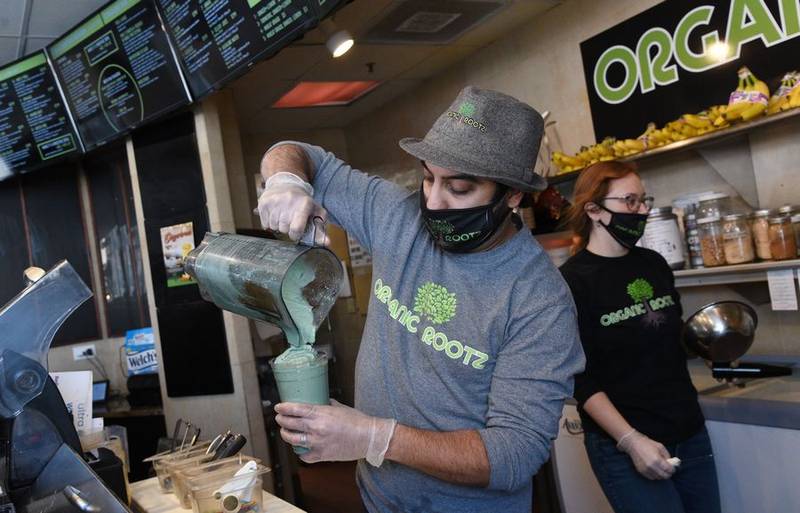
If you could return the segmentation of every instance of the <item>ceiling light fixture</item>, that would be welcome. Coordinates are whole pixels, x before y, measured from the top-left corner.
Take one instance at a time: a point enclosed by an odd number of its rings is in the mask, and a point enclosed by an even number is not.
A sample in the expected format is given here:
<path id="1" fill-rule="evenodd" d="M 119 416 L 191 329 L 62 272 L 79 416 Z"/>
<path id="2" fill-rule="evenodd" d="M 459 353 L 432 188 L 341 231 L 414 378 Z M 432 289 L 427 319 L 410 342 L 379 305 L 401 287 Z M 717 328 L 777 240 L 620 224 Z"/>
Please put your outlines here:
<path id="1" fill-rule="evenodd" d="M 319 27 L 326 39 L 326 46 L 334 58 L 340 57 L 349 51 L 354 44 L 354 40 L 351 34 L 346 30 L 342 29 L 338 29 L 332 20 L 328 19 L 322 22 Z"/>
<path id="2" fill-rule="evenodd" d="M 347 82 L 341 81 L 339 82 L 300 82 L 273 104 L 271 108 L 293 108 L 347 106 L 368 93 L 380 85 L 379 81 L 353 81 Z"/>

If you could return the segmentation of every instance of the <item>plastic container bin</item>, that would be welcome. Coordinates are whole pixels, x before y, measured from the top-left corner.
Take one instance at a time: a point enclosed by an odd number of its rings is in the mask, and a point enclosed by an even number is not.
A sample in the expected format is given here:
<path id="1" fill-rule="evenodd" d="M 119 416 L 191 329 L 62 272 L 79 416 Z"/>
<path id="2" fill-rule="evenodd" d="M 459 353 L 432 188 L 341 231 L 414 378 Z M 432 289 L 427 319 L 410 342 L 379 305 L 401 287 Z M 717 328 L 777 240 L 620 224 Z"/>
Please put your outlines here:
<path id="1" fill-rule="evenodd" d="M 263 475 L 271 470 L 259 463 L 253 471 L 238 476 L 234 475 L 239 469 L 232 469 L 228 472 L 217 472 L 212 475 L 194 482 L 190 494 L 190 500 L 193 513 L 263 513 L 263 494 L 262 487 Z"/>
<path id="2" fill-rule="evenodd" d="M 196 467 L 210 462 L 214 459 L 214 454 L 207 454 L 203 453 L 186 458 L 170 460 L 165 462 L 162 468 L 166 475 L 166 478 L 169 482 L 169 491 L 174 491 L 174 478 L 177 472 L 183 469 Z"/>
<path id="3" fill-rule="evenodd" d="M 203 444 L 194 446 L 190 449 L 171 453 L 167 452 L 152 456 L 143 460 L 146 462 L 152 462 L 153 468 L 158 479 L 159 488 L 165 493 L 171 491 L 172 485 L 170 476 L 167 470 L 167 464 L 173 461 L 188 459 L 200 455 L 204 455 L 210 442 L 204 442 Z"/>
<path id="4" fill-rule="evenodd" d="M 245 464 L 252 461 L 260 465 L 261 459 L 239 454 L 235 456 L 190 467 L 177 470 L 172 474 L 173 492 L 177 497 L 183 508 L 188 509 L 191 507 L 190 495 L 191 487 L 200 484 L 203 480 L 214 476 L 221 472 L 226 472 L 231 476 Z"/>

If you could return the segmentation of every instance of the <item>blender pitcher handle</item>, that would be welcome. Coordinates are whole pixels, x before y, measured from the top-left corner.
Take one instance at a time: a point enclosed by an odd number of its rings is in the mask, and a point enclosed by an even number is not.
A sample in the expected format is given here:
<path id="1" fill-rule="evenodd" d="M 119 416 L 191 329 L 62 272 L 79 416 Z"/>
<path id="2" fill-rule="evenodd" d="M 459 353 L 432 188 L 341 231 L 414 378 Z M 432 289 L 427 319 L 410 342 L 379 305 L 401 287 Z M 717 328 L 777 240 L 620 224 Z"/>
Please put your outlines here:
<path id="1" fill-rule="evenodd" d="M 320 225 L 324 237 L 326 228 L 326 221 L 320 216 L 316 215 L 311 218 L 311 226 L 308 227 L 304 235 L 299 242 L 307 246 L 313 247 L 317 247 L 317 230 Z"/>

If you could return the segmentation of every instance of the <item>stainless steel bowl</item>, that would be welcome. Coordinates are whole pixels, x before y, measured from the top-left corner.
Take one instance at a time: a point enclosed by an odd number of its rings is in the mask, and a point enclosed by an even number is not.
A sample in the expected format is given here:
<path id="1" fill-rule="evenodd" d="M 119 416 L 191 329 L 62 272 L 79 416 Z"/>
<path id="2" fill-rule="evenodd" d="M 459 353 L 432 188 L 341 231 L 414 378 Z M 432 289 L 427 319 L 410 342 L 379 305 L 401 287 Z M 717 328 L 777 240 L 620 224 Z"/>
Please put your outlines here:
<path id="1" fill-rule="evenodd" d="M 714 362 L 733 362 L 745 354 L 752 344 L 758 322 L 757 314 L 753 308 L 744 303 L 736 301 L 720 301 L 703 306 L 688 319 L 684 325 L 682 334 L 684 343 L 704 359 Z"/>

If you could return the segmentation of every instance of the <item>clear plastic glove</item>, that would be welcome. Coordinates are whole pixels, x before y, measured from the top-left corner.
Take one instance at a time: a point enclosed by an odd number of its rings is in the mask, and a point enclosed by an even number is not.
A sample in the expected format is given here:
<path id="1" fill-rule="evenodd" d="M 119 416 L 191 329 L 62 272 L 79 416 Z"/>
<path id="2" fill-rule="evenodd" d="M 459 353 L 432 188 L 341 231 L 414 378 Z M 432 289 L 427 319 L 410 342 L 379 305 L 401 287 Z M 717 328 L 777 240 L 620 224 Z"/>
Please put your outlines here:
<path id="1" fill-rule="evenodd" d="M 668 461 L 670 454 L 662 444 L 651 439 L 635 430 L 632 430 L 621 437 L 617 445 L 617 449 L 628 454 L 631 458 L 637 471 L 645 477 L 652 480 L 667 479 L 673 475 L 677 468 Z"/>
<path id="2" fill-rule="evenodd" d="M 303 241 L 310 244 L 329 245 L 329 239 L 324 229 L 324 225 L 327 219 L 327 211 L 313 201 L 313 187 L 297 175 L 287 172 L 279 172 L 266 179 L 263 193 L 259 196 L 257 211 L 263 228 L 286 234 L 294 241 L 299 241 L 307 231 L 310 236 Z M 316 224 L 318 230 L 313 229 L 315 225 L 312 220 L 318 217 L 323 221 Z M 317 238 L 312 242 L 311 237 Z"/>
<path id="3" fill-rule="evenodd" d="M 371 464 L 377 467 L 381 465 L 397 424 L 396 420 L 373 417 L 331 399 L 331 406 L 287 402 L 278 404 L 274 407 L 277 413 L 276 420 L 281 427 L 281 438 L 291 445 L 306 447 L 310 451 L 300 456 L 301 460 L 310 463 L 321 461 L 351 461 L 364 458 Z"/>

